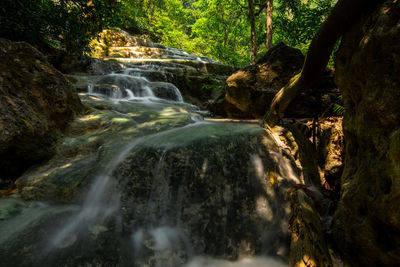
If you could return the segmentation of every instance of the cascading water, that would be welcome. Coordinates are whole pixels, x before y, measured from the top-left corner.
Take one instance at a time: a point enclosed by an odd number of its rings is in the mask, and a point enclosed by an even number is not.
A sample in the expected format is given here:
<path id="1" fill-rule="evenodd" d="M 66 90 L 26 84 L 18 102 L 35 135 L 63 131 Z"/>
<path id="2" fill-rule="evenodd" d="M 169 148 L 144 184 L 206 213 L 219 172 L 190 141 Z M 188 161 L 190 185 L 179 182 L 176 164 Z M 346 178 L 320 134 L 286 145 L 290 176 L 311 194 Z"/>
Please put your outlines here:
<path id="1" fill-rule="evenodd" d="M 66 155 L 71 157 L 60 165 L 52 165 L 39 176 L 39 180 L 58 172 L 66 180 L 72 180 L 82 172 L 90 182 L 74 182 L 85 195 L 78 204 L 69 206 L 56 213 L 50 210 L 48 214 L 32 221 L 32 227 L 23 236 L 33 237 L 20 246 L 12 244 L 4 249 L 0 241 L 0 255 L 13 255 L 14 251 L 21 250 L 26 258 L 16 257 L 6 263 L 19 261 L 19 266 L 155 266 L 163 267 L 285 266 L 288 248 L 287 217 L 288 204 L 284 197 L 284 192 L 292 182 L 298 182 L 298 176 L 291 163 L 281 152 L 274 139 L 264 135 L 264 131 L 256 124 L 219 123 L 203 121 L 198 108 L 185 103 L 179 89 L 171 83 L 165 82 L 167 74 L 149 60 L 148 64 L 136 64 L 124 65 L 114 73 L 107 74 L 92 80 L 87 85 L 87 93 L 81 96 L 92 113 L 77 120 L 76 138 L 67 137 L 64 142 Z M 175 49 L 170 49 L 177 59 L 212 62 Z M 64 171 L 76 163 L 78 171 L 69 173 Z M 72 145 L 84 143 L 77 153 Z M 275 172 L 276 182 L 265 174 Z M 97 167 L 94 171 L 85 173 L 85 168 Z M 153 77 L 163 76 L 163 83 Z M 94 146 L 94 153 L 86 157 Z M 115 132 L 121 136 L 114 137 Z"/>
<path id="2" fill-rule="evenodd" d="M 134 99 L 139 101 L 152 100 L 157 101 L 160 99 L 165 99 L 183 103 L 183 98 L 178 88 L 171 83 L 163 82 L 153 82 L 148 80 L 143 73 L 140 68 L 126 68 L 123 73 L 114 73 L 106 75 L 97 81 L 97 84 L 89 84 L 87 92 L 90 94 L 99 94 L 117 100 L 132 100 Z"/>

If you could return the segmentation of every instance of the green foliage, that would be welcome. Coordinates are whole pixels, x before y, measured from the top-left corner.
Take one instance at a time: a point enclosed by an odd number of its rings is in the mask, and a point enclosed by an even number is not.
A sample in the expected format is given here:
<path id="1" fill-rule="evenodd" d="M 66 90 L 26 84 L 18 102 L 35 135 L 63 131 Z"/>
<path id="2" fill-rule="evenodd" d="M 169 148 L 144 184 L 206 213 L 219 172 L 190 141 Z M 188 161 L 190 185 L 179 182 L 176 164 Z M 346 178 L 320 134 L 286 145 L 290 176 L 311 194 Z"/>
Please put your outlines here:
<path id="1" fill-rule="evenodd" d="M 289 1 L 281 1 L 276 4 L 276 12 L 274 15 L 274 44 L 282 41 L 288 45 L 299 48 L 305 54 L 312 39 L 319 27 L 327 16 L 336 1 L 328 0 L 310 0 L 306 1 L 302 0 L 293 0 Z"/>
<path id="2" fill-rule="evenodd" d="M 122 5 L 118 2 L 114 0 L 94 0 L 90 1 L 82 0 L 3 0 L 0 9 L 0 36 L 13 40 L 20 40 L 27 41 L 35 45 L 39 45 L 46 43 L 62 48 L 74 53 L 83 53 L 92 37 L 99 32 L 105 27 L 121 25 L 120 13 Z"/>
<path id="3" fill-rule="evenodd" d="M 140 11 L 136 20 L 145 22 L 150 37 L 154 40 L 176 48 L 181 48 L 190 53 L 211 57 L 223 63 L 242 67 L 248 65 L 251 59 L 250 26 L 248 17 L 247 0 L 144 0 L 137 6 Z M 273 40 L 275 44 L 282 41 L 291 46 L 299 48 L 305 53 L 313 36 L 333 5 L 337 1 L 331 0 L 274 0 L 273 29 L 274 33 Z M 256 18 L 256 30 L 257 44 L 260 56 L 265 53 L 266 27 L 266 17 L 265 10 L 257 8 L 259 14 Z M 260 0 L 253 0 L 256 5 L 265 3 Z"/>
<path id="4" fill-rule="evenodd" d="M 126 0 L 122 1 L 116 0 L 3 0 L 0 9 L 0 36 L 14 40 L 25 40 L 34 44 L 47 43 L 64 49 L 70 52 L 81 53 L 88 49 L 89 40 L 104 28 L 111 27 L 119 27 L 135 34 L 146 34 L 146 37 L 169 46 L 183 49 L 190 53 L 213 58 L 223 63 L 242 67 L 249 64 L 251 58 L 250 25 L 248 17 L 248 0 L 242 0 Z M 335 2 L 335 0 L 274 0 L 273 27 L 273 44 L 282 41 L 291 46 L 299 48 L 305 53 L 313 36 Z M 266 27 L 266 14 L 265 9 L 259 7 L 266 1 L 260 0 L 253 0 L 256 7 L 256 33 L 258 50 L 260 56 L 265 53 Z"/>
<path id="5" fill-rule="evenodd" d="M 335 114 L 338 115 L 342 116 L 343 115 L 344 115 L 345 110 L 343 106 L 336 104 L 335 104 L 333 109 Z"/>
<path id="6" fill-rule="evenodd" d="M 345 112 L 345 110 L 344 106 L 343 106 L 339 104 L 334 104 L 333 110 L 336 115 L 343 116 Z M 338 100 L 342 102 L 343 101 L 343 97 L 341 94 L 338 98 Z"/>
<path id="7" fill-rule="evenodd" d="M 225 85 L 225 82 L 220 79 L 216 79 L 218 78 L 214 75 L 212 74 L 207 74 L 205 78 L 206 78 L 205 81 L 202 86 L 203 89 L 209 91 L 214 95 L 223 89 Z"/>
<path id="8" fill-rule="evenodd" d="M 153 32 L 157 37 L 158 41 L 168 46 L 190 50 L 191 46 L 189 37 L 185 29 L 186 25 L 187 10 L 185 10 L 183 6 L 181 1 L 177 0 L 170 0 L 166 6 L 162 9 L 158 10 L 153 15 L 150 21 L 150 25 Z"/>
<path id="9" fill-rule="evenodd" d="M 45 29 L 42 22 L 46 19 L 45 17 L 48 12 L 48 3 L 40 0 L 23 0 L 19 1 L 11 0 L 3 0 L 0 6 L 0 36 L 4 38 L 22 40 L 31 40 L 34 42 L 40 41 Z"/>
<path id="10" fill-rule="evenodd" d="M 199 0 L 192 3 L 195 10 L 196 21 L 192 26 L 192 37 L 194 42 L 202 55 L 214 58 L 223 63 L 234 65 L 243 66 L 248 64 L 250 59 L 250 26 L 247 22 L 247 16 L 240 7 L 236 4 L 226 0 Z"/>

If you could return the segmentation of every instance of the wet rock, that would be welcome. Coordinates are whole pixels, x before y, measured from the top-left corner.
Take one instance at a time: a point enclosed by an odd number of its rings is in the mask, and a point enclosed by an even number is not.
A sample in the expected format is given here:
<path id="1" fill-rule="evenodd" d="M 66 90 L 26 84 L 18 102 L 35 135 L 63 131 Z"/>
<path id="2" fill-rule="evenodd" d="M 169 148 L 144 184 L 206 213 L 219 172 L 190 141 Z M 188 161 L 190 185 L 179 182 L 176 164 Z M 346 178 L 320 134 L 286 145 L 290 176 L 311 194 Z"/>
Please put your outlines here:
<path id="1" fill-rule="evenodd" d="M 319 215 L 315 206 L 315 201 L 312 197 L 312 191 L 297 190 L 291 193 L 289 197 L 290 198 L 292 211 L 290 216 L 289 225 L 291 233 L 291 240 L 290 251 L 289 266 L 297 266 L 318 267 L 320 266 L 329 267 L 333 266 L 330 253 L 327 244 L 325 236 Z"/>
<path id="2" fill-rule="evenodd" d="M 125 229 L 137 229 L 144 225 L 146 230 L 157 229 L 164 226 L 180 227 L 187 238 L 193 254 L 205 254 L 230 259 L 257 254 L 268 254 L 285 258 L 288 252 L 287 218 L 289 210 L 288 202 L 285 198 L 285 191 L 292 183 L 300 183 L 300 178 L 296 177 L 297 170 L 289 158 L 282 155 L 272 136 L 265 132 L 256 124 L 214 123 L 203 122 L 192 126 L 176 129 L 152 139 L 146 140 L 135 148 L 117 170 L 116 175 L 122 191 L 121 203 L 124 217 Z"/>
<path id="3" fill-rule="evenodd" d="M 18 179 L 17 184 L 19 193 L 24 200 L 55 200 L 67 203 L 74 201 L 78 197 L 79 189 L 86 188 L 90 183 L 92 178 L 103 171 L 108 162 L 125 146 L 130 143 L 133 139 L 167 129 L 186 125 L 193 122 L 193 119 L 201 117 L 197 114 L 191 113 L 195 107 L 182 103 L 175 106 L 160 103 L 151 105 L 147 103 L 123 102 L 119 104 L 114 101 L 97 96 L 89 96 L 81 95 L 82 102 L 85 106 L 86 114 L 75 119 L 65 131 L 65 137 L 57 148 L 54 157 L 45 164 L 31 169 Z"/>
<path id="4" fill-rule="evenodd" d="M 300 72 L 304 59 L 304 57 L 299 50 L 289 47 L 281 43 L 268 51 L 266 55 L 255 65 L 252 65 L 236 72 L 229 77 L 226 82 L 225 110 L 229 117 L 250 118 L 260 118 L 264 115 L 276 93 L 288 82 L 291 77 Z M 333 71 L 327 70 L 319 81 L 310 89 L 298 96 L 289 106 L 284 117 L 311 117 L 332 115 L 332 111 L 333 105 L 337 100 L 339 93 L 334 84 L 333 79 Z"/>
<path id="5" fill-rule="evenodd" d="M 123 31 L 119 30 L 105 30 L 100 33 L 96 40 L 91 43 L 91 47 L 94 52 L 94 56 L 100 57 L 109 56 L 111 51 L 109 50 L 112 49 L 115 51 L 122 50 L 117 48 L 126 47 L 131 47 L 156 48 L 165 49 L 166 47 L 160 44 L 153 43 L 149 40 L 142 38 L 138 37 L 134 37 Z"/>
<path id="6" fill-rule="evenodd" d="M 120 62 L 125 64 L 126 67 L 133 69 L 128 72 L 135 72 L 141 76 L 151 81 L 168 82 L 179 88 L 186 102 L 197 105 L 201 107 L 209 100 L 214 98 L 216 90 L 209 90 L 215 87 L 219 90 L 223 88 L 223 84 L 228 76 L 235 71 L 234 67 L 221 64 L 209 58 L 189 54 L 179 49 L 172 48 L 161 45 L 142 38 L 132 36 L 123 31 L 111 30 L 105 30 L 99 36 L 97 40 L 92 43 L 94 53 L 94 57 L 116 63 Z M 123 73 L 123 69 L 115 72 Z M 105 69 L 105 67 L 96 67 L 99 69 Z M 93 66 L 88 68 L 95 69 Z"/>
<path id="7" fill-rule="evenodd" d="M 227 103 L 226 104 L 225 97 L 225 90 L 220 90 L 213 99 L 207 102 L 206 109 L 208 110 L 214 115 L 222 117 L 227 117 L 227 112 L 225 111 Z"/>
<path id="8" fill-rule="evenodd" d="M 2 59 L 0 63 L 0 150 L 0 176 L 4 179 L 15 179 L 31 165 L 47 159 L 55 153 L 55 145 L 67 125 L 82 109 L 81 104 L 74 88 L 72 88 L 62 74 L 51 66 L 40 52 L 26 43 L 16 43 L 0 38 L 0 53 Z"/>
<path id="9" fill-rule="evenodd" d="M 291 210 L 289 222 L 289 228 L 291 232 L 291 241 L 289 262 L 290 266 L 333 266 L 331 253 L 328 249 L 327 237 L 332 225 L 332 219 L 340 185 L 340 179 L 343 163 L 344 153 L 343 133 L 341 129 L 342 118 L 333 117 L 317 120 L 297 119 L 284 120 L 280 127 L 276 125 L 273 129 L 289 149 L 298 166 L 301 166 L 304 183 L 295 185 L 288 189 L 287 194 L 291 204 Z"/>
<path id="10" fill-rule="evenodd" d="M 293 151 L 293 156 L 302 161 L 308 165 L 307 169 L 312 169 L 313 174 L 309 174 L 310 179 L 316 186 L 333 191 L 340 188 L 340 178 L 342 174 L 344 161 L 344 137 L 342 127 L 342 117 L 330 117 L 317 120 L 303 119 L 296 120 L 292 119 L 288 120 L 284 120 L 282 124 L 284 127 L 279 130 L 281 138 Z"/>
<path id="11" fill-rule="evenodd" d="M 400 261 L 400 177 L 399 158 L 400 144 L 399 140 L 400 124 L 400 29 L 398 24 L 400 15 L 400 1 L 383 1 L 371 11 L 366 11 L 348 31 L 343 38 L 340 48 L 336 55 L 336 82 L 342 91 L 345 110 L 345 115 L 343 123 L 346 145 L 345 166 L 341 180 L 341 196 L 335 219 L 335 226 L 334 233 L 340 249 L 346 256 L 348 261 L 353 265 L 362 266 L 396 266 Z"/>

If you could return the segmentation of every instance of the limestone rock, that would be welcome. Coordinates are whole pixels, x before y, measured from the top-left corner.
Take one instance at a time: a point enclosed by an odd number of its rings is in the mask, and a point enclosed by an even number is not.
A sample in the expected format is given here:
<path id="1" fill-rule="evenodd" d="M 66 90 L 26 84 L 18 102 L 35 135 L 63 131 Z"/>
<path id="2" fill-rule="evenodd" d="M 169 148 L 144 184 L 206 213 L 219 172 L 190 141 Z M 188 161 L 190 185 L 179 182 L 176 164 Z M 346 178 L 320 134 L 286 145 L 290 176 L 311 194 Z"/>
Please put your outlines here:
<path id="1" fill-rule="evenodd" d="M 292 210 L 289 222 L 291 233 L 291 242 L 290 251 L 289 266 L 298 267 L 321 267 L 319 266 L 328 267 L 333 266 L 330 254 L 328 249 L 320 219 L 316 210 L 313 199 L 301 190 L 297 190 L 289 195 Z"/>
<path id="2" fill-rule="evenodd" d="M 343 98 L 346 112 L 343 123 L 346 145 L 345 166 L 341 181 L 341 196 L 335 220 L 335 236 L 340 248 L 350 262 L 358 266 L 397 266 L 400 261 L 400 150 L 400 29 L 399 25 L 400 9 L 400 1 L 389 0 L 382 2 L 370 12 L 366 11 L 347 32 L 343 38 L 340 48 L 336 56 L 336 81 L 343 94 Z"/>
<path id="3" fill-rule="evenodd" d="M 293 183 L 299 183 L 300 179 L 295 175 L 298 170 L 286 156 L 282 157 L 273 137 L 261 129 L 257 124 L 213 123 L 206 122 L 163 134 L 156 139 L 146 140 L 133 150 L 116 172 L 122 192 L 122 209 L 124 213 L 124 222 L 127 229 L 146 224 L 150 229 L 159 225 L 179 225 L 188 237 L 194 254 L 205 254 L 233 260 L 237 258 L 262 253 L 284 257 L 288 254 L 287 218 L 289 210 L 288 202 L 285 198 L 286 189 Z"/>
<path id="4" fill-rule="evenodd" d="M 10 179 L 14 179 L 30 166 L 38 162 L 49 158 L 54 152 L 54 146 L 60 136 L 62 131 L 73 118 L 82 108 L 78 95 L 61 73 L 52 67 L 41 53 L 27 43 L 16 43 L 0 38 L 0 134 L 0 177 Z"/>
<path id="5" fill-rule="evenodd" d="M 277 126 L 276 129 L 280 128 L 279 133 L 282 140 L 287 146 L 291 148 L 294 158 L 299 159 L 300 163 L 303 167 L 303 171 L 305 176 L 305 180 L 309 181 L 322 190 L 326 189 L 332 191 L 340 187 L 340 178 L 343 170 L 344 156 L 344 139 L 342 127 L 342 117 L 329 117 L 317 120 L 304 119 L 298 120 L 285 120 L 282 124 L 284 128 Z"/>
<path id="6" fill-rule="evenodd" d="M 168 129 L 185 125 L 193 122 L 192 118 L 200 115 L 191 113 L 194 108 L 190 105 L 182 103 L 174 107 L 161 104 L 157 106 L 152 106 L 145 103 L 138 103 L 124 102 L 120 104 L 116 104 L 112 101 L 92 96 L 80 95 L 86 110 L 86 114 L 78 117 L 66 128 L 64 138 L 57 148 L 55 155 L 45 164 L 32 168 L 21 176 L 17 181 L 18 192 L 24 200 L 55 200 L 59 202 L 68 203 L 77 198 L 79 189 L 88 185 L 93 177 L 100 173 L 111 159 L 120 151 L 123 146 L 127 146 L 132 140 L 141 136 Z"/>
<path id="7" fill-rule="evenodd" d="M 304 59 L 300 50 L 289 47 L 281 43 L 268 51 L 266 55 L 255 65 L 249 66 L 232 74 L 226 81 L 226 100 L 225 109 L 229 117 L 254 118 L 260 118 L 264 115 L 276 93 L 296 74 L 300 72 Z M 312 117 L 332 114 L 332 106 L 339 94 L 333 82 L 333 71 L 327 70 L 319 81 L 311 88 L 297 97 L 289 106 L 285 115 L 287 117 Z"/>
<path id="8" fill-rule="evenodd" d="M 331 117 L 320 120 L 316 126 L 317 140 L 316 138 L 317 156 L 319 169 L 323 185 L 328 189 L 336 189 L 340 188 L 340 178 L 343 172 L 344 156 L 344 136 L 342 126 L 342 117 Z"/>
<path id="9" fill-rule="evenodd" d="M 172 83 L 180 90 L 186 102 L 202 107 L 209 100 L 214 98 L 216 89 L 222 89 L 226 78 L 234 72 L 236 68 L 227 65 L 221 64 L 210 58 L 190 54 L 180 49 L 172 48 L 138 37 L 132 36 L 125 32 L 120 30 L 105 30 L 92 42 L 93 56 L 99 58 L 86 67 L 88 69 L 110 70 L 112 68 L 118 68 L 118 64 L 110 65 L 105 62 L 116 63 L 122 62 L 137 72 L 139 71 L 141 76 L 151 81 L 159 81 Z M 150 66 L 152 68 L 136 70 L 144 65 Z M 118 70 L 114 69 L 116 73 L 125 71 L 121 69 Z M 72 69 L 69 67 L 64 65 L 64 69 Z M 91 67 L 95 64 L 99 66 Z M 100 65 L 99 62 L 105 63 Z M 102 73 L 93 73 L 96 74 L 104 74 Z"/>

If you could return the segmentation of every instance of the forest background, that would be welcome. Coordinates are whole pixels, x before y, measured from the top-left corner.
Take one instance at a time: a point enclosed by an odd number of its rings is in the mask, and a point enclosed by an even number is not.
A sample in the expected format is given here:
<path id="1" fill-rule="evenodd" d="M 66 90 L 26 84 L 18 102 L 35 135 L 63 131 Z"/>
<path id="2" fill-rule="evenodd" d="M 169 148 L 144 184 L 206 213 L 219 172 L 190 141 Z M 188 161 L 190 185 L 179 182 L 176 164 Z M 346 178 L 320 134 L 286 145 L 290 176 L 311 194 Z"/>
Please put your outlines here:
<path id="1" fill-rule="evenodd" d="M 242 67 L 256 62 L 257 58 L 262 56 L 270 46 L 282 42 L 290 46 L 298 48 L 305 54 L 313 36 L 336 2 L 336 0 L 128 0 L 122 1 L 110 0 L 3 0 L 0 9 L 0 36 L 17 41 L 26 41 L 37 46 L 46 45 L 63 49 L 70 53 L 90 55 L 90 42 L 103 28 L 121 28 L 133 34 L 138 35 L 171 47 L 182 49 L 189 53 L 212 58 L 222 63 Z"/>

